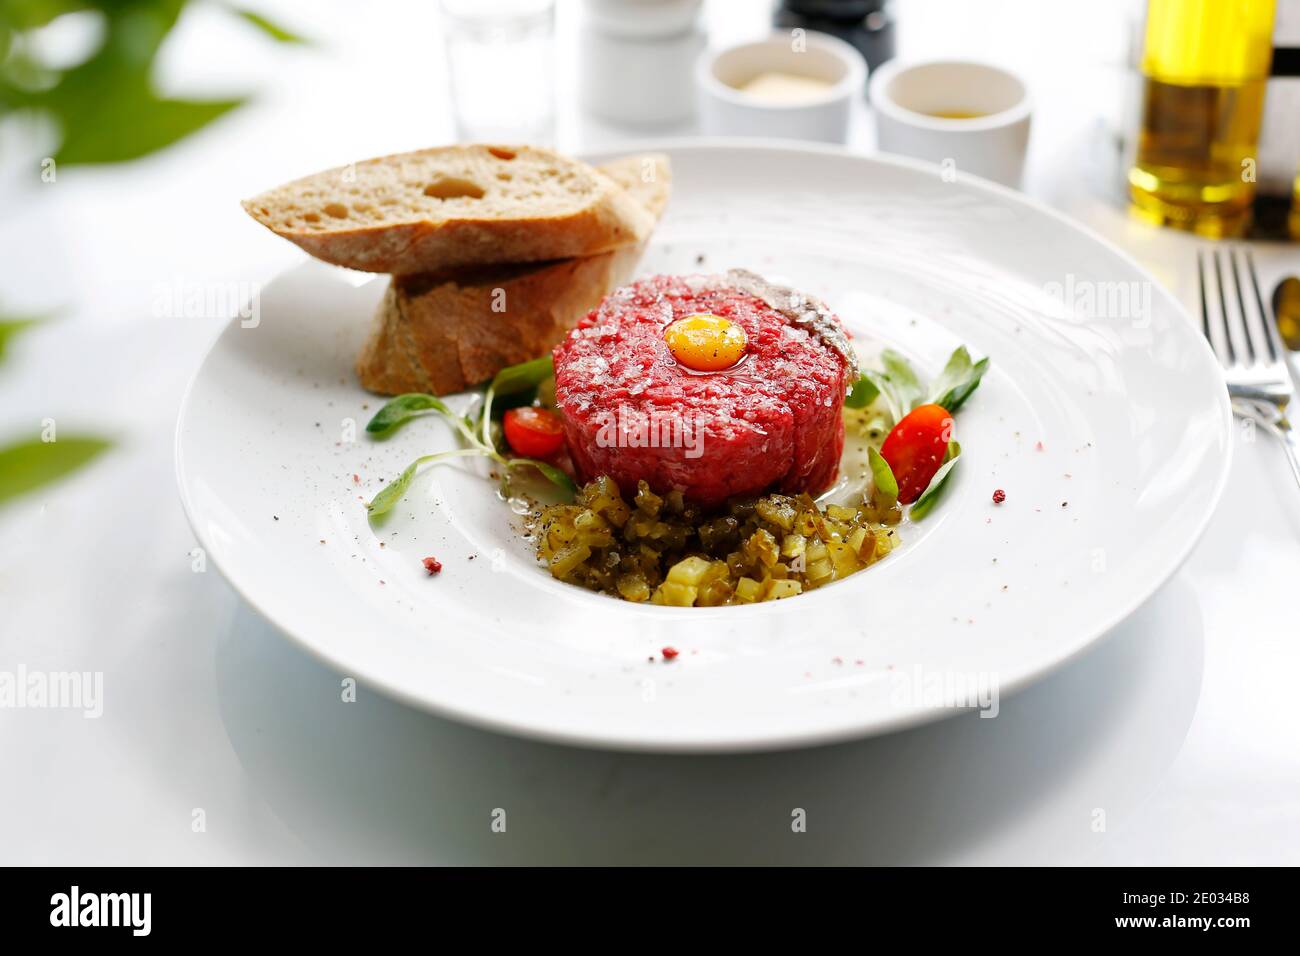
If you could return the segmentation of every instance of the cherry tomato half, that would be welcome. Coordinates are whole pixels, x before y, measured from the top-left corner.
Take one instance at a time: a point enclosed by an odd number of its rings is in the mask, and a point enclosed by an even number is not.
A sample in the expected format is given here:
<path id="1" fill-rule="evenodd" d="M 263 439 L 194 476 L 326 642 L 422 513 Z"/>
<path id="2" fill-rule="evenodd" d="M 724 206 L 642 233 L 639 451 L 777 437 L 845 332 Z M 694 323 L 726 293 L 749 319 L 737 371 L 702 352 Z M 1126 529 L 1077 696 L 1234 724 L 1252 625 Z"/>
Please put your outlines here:
<path id="1" fill-rule="evenodd" d="M 546 458 L 558 451 L 563 443 L 563 429 L 559 416 L 547 409 L 531 406 L 524 406 L 507 410 L 503 417 L 503 428 L 506 440 L 513 451 L 523 457 Z"/>
<path id="2" fill-rule="evenodd" d="M 892 470 L 899 488 L 899 501 L 907 505 L 917 500 L 944 462 L 953 431 L 953 421 L 949 412 L 941 406 L 927 403 L 914 409 L 895 425 L 881 446 L 881 454 Z"/>

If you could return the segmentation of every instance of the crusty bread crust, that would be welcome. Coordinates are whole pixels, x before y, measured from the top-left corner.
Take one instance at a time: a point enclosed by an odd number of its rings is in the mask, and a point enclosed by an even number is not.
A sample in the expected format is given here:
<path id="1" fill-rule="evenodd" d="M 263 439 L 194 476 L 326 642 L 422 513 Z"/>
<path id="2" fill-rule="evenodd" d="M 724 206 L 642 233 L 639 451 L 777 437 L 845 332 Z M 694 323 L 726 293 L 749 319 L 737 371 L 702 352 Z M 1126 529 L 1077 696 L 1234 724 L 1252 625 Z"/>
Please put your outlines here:
<path id="1" fill-rule="evenodd" d="M 356 370 L 363 387 L 387 395 L 410 392 L 455 393 L 490 380 L 502 368 L 545 354 L 583 315 L 595 308 L 608 292 L 630 280 L 643 250 L 643 244 L 601 254 L 541 263 L 486 266 L 457 272 L 393 278 L 380 303 L 369 338 L 356 361 Z M 671 171 L 668 158 L 660 153 L 622 158 L 600 167 L 656 219 L 665 208 L 671 191 Z"/>
<path id="2" fill-rule="evenodd" d="M 406 275 L 501 263 L 533 262 L 596 254 L 641 243 L 653 228 L 655 216 L 605 173 L 549 150 L 528 146 L 460 145 L 393 155 L 321 172 L 284 185 L 243 202 L 244 210 L 269 229 L 325 262 L 365 271 Z"/>
<path id="3" fill-rule="evenodd" d="M 672 175 L 669 157 L 662 153 L 650 153 L 623 157 L 601 165 L 598 169 L 619 185 L 640 205 L 652 213 L 654 223 L 661 217 L 671 195 Z"/>
<path id="4" fill-rule="evenodd" d="M 543 355 L 611 290 L 629 281 L 642 249 L 631 247 L 598 255 L 520 266 L 505 266 L 448 279 L 437 277 L 393 277 L 380 305 L 372 331 L 357 360 L 356 371 L 364 388 L 383 394 L 426 392 L 441 395 L 458 392 L 491 379 L 502 368 Z"/>

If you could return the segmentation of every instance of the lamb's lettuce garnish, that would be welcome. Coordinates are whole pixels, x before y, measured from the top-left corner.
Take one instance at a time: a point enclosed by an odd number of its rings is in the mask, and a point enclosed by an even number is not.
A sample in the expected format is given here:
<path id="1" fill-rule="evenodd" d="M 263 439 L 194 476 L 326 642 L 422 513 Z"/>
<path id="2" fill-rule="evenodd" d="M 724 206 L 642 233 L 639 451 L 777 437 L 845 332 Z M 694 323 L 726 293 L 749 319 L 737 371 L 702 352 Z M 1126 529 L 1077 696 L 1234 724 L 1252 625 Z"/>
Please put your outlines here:
<path id="1" fill-rule="evenodd" d="M 896 479 L 889 464 L 874 446 L 868 446 L 868 461 L 872 476 L 878 504 L 887 508 L 892 507 L 898 498 L 899 491 Z"/>
<path id="2" fill-rule="evenodd" d="M 388 432 L 425 411 L 433 410 L 444 416 L 449 416 L 453 414 L 448 406 L 435 396 L 423 393 L 406 393 L 389 400 L 370 420 L 366 426 L 366 432 L 373 434 L 383 434 Z"/>
<path id="3" fill-rule="evenodd" d="M 554 376 L 555 372 L 552 357 L 549 353 L 539 358 L 502 369 L 493 379 L 489 386 L 489 390 L 498 397 L 511 395 L 531 389 L 535 389 L 548 378 Z"/>
<path id="4" fill-rule="evenodd" d="M 873 380 L 866 374 L 862 374 L 854 384 L 845 399 L 845 405 L 850 408 L 859 409 L 864 408 L 871 404 L 879 394 L 879 388 Z"/>
<path id="5" fill-rule="evenodd" d="M 576 494 L 578 490 L 577 486 L 565 472 L 551 464 L 539 460 L 526 458 L 513 458 L 506 461 L 507 467 L 533 467 L 555 485 L 572 495 Z"/>
<path id="6" fill-rule="evenodd" d="M 395 397 L 376 413 L 366 427 L 367 432 L 378 435 L 386 434 L 399 425 L 427 411 L 432 411 L 450 423 L 457 431 L 467 447 L 417 458 L 392 482 L 383 488 L 367 506 L 370 515 L 377 516 L 388 512 L 406 491 L 421 465 L 455 457 L 479 456 L 488 458 L 503 468 L 503 484 L 511 469 L 532 468 L 570 495 L 577 493 L 575 483 L 559 468 L 536 459 L 507 457 L 497 450 L 493 429 L 493 403 L 498 396 L 514 399 L 533 391 L 555 372 L 550 355 L 503 369 L 487 387 L 477 421 L 457 413 L 435 396 L 419 393 L 410 393 Z"/>
<path id="7" fill-rule="evenodd" d="M 953 413 L 976 389 L 989 364 L 987 357 L 973 363 L 967 349 L 961 345 L 953 352 L 941 373 L 928 390 L 923 386 L 918 375 L 904 356 L 892 350 L 885 349 L 880 356 L 881 368 L 864 370 L 845 401 L 847 408 L 864 408 L 881 395 L 895 424 L 918 405 L 930 403 L 938 404 Z"/>
<path id="8" fill-rule="evenodd" d="M 884 390 L 894 398 L 900 411 L 896 420 L 900 419 L 921 402 L 924 390 L 917 375 L 905 358 L 898 353 L 886 348 L 880 356 L 884 370 Z"/>
<path id="9" fill-rule="evenodd" d="M 474 448 L 453 450 L 419 457 L 404 469 L 397 479 L 385 486 L 367 505 L 368 513 L 373 516 L 382 515 L 389 511 L 406 491 L 421 465 L 432 462 L 453 458 L 482 454 L 481 450 Z"/>
<path id="10" fill-rule="evenodd" d="M 936 502 L 949 475 L 957 463 L 961 452 L 959 442 L 951 441 L 948 446 L 945 462 L 935 474 L 926 488 L 912 506 L 909 514 L 913 521 L 920 521 L 929 512 Z"/>
<path id="11" fill-rule="evenodd" d="M 969 353 L 964 346 L 960 346 L 953 352 L 943 370 L 931 387 L 927 402 L 940 405 L 951 413 L 955 412 L 976 389 L 989 364 L 987 357 L 973 364 Z"/>
<path id="12" fill-rule="evenodd" d="M 554 366 L 552 356 L 548 354 L 539 358 L 502 369 L 489 384 L 485 392 L 478 420 L 474 427 L 479 433 L 482 442 L 495 449 L 495 442 L 492 425 L 493 421 L 500 418 L 508 408 L 532 404 L 538 393 L 539 387 L 548 379 L 554 377 Z"/>

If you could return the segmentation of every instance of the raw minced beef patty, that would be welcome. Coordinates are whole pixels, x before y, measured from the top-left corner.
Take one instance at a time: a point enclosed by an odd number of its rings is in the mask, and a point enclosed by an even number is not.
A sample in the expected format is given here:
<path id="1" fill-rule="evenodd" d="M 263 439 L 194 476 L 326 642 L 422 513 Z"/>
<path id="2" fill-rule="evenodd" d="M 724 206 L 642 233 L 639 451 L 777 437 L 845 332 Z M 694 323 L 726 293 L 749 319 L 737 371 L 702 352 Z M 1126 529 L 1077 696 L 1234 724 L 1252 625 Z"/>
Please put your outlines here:
<path id="1" fill-rule="evenodd" d="M 612 292 L 555 348 L 556 398 L 564 417 L 568 448 L 583 481 L 609 474 L 624 491 L 633 492 L 642 478 L 658 493 L 678 488 L 687 498 L 708 506 L 732 496 L 769 490 L 817 493 L 833 483 L 844 444 L 843 400 L 856 368 L 841 324 L 821 303 L 738 270 L 724 276 L 654 276 Z M 742 326 L 749 340 L 744 357 L 732 368 L 718 372 L 695 372 L 678 363 L 665 342 L 663 331 L 672 321 L 697 313 L 714 313 Z"/>

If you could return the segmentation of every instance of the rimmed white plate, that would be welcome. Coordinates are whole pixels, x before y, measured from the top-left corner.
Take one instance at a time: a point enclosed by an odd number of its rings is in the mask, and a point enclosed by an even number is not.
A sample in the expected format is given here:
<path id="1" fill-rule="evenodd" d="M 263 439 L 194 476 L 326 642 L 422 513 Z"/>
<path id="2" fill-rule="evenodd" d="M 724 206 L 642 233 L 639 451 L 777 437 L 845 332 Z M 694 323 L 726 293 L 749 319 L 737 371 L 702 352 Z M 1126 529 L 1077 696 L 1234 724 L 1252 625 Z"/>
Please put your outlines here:
<path id="1" fill-rule="evenodd" d="M 264 289 L 256 328 L 234 319 L 203 362 L 180 412 L 176 465 L 184 505 L 203 548 L 243 597 L 297 643 L 359 683 L 444 715 L 503 731 L 577 744 L 637 750 L 718 751 L 800 746 L 882 732 L 938 717 L 1013 690 L 1076 655 L 1134 610 L 1172 574 L 1196 541 L 1221 493 L 1229 464 L 1230 411 L 1213 356 L 1173 299 L 1128 257 L 1069 221 L 1012 192 L 908 162 L 795 145 L 670 143 L 676 183 L 672 203 L 640 267 L 643 274 L 748 267 L 824 297 L 858 338 L 885 340 L 933 375 L 956 343 L 993 358 L 991 372 L 957 419 L 964 455 L 940 504 L 886 560 L 855 576 L 796 599 L 749 607 L 677 609 L 631 605 L 557 583 L 536 565 L 509 509 L 472 462 L 424 471 L 385 522 L 371 526 L 363 503 L 417 455 L 454 446 L 449 429 L 434 420 L 415 422 L 384 443 L 368 440 L 363 425 L 381 402 L 357 386 L 351 365 L 384 283 L 310 263 Z M 445 570 L 431 579 L 420 562 L 437 556 Z M 660 658 L 665 645 L 681 652 L 671 663 Z"/>

